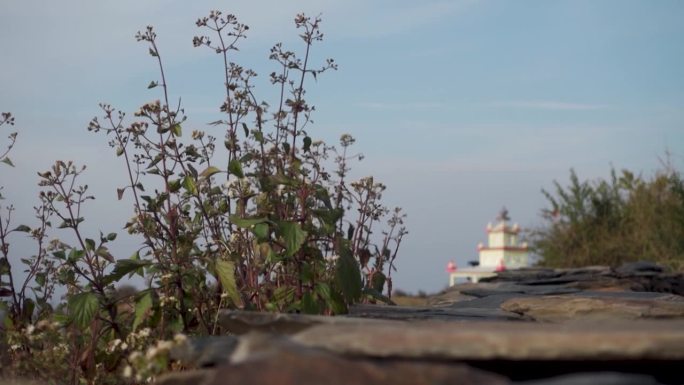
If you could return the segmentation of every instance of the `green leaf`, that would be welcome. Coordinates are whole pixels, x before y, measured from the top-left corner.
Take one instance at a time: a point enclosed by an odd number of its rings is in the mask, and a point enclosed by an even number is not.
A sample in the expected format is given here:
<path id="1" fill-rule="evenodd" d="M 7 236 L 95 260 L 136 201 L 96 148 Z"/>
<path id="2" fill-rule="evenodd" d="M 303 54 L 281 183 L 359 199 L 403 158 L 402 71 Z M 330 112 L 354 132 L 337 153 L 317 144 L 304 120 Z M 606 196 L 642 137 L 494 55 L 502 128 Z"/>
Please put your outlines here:
<path id="1" fill-rule="evenodd" d="M 330 198 L 329 194 L 326 188 L 320 185 L 316 185 L 315 194 L 316 198 L 323 202 L 324 204 L 327 208 L 332 210 L 333 208 Z"/>
<path id="2" fill-rule="evenodd" d="M 335 285 L 340 288 L 342 295 L 347 303 L 351 303 L 355 302 L 360 298 L 362 291 L 362 283 L 360 270 L 358 264 L 354 258 L 350 249 L 347 241 L 341 241 L 338 247 L 339 258 L 337 260 L 335 271 Z"/>
<path id="3" fill-rule="evenodd" d="M 248 137 L 249 135 L 249 130 L 246 124 L 244 123 L 242 123 L 242 125 L 245 135 L 245 137 Z"/>
<path id="4" fill-rule="evenodd" d="M 253 153 L 247 153 L 240 158 L 240 162 L 243 163 L 249 162 L 255 158 L 253 157 L 255 157 Z"/>
<path id="5" fill-rule="evenodd" d="M 180 333 L 183 329 L 183 322 L 181 317 L 177 316 L 175 317 L 170 319 L 169 323 L 168 324 L 169 330 L 175 333 Z"/>
<path id="6" fill-rule="evenodd" d="M 310 292 L 305 292 L 301 300 L 301 311 L 306 314 L 320 314 L 321 310 L 319 304 L 315 299 Z"/>
<path id="7" fill-rule="evenodd" d="M 274 290 L 272 298 L 277 304 L 277 305 L 281 306 L 292 302 L 295 296 L 295 288 L 287 286 L 278 287 Z"/>
<path id="8" fill-rule="evenodd" d="M 283 184 L 283 185 L 296 187 L 298 185 L 298 181 L 285 175 L 281 174 L 277 174 L 272 176 L 271 175 L 270 179 L 273 184 Z"/>
<path id="9" fill-rule="evenodd" d="M 386 280 L 385 274 L 379 271 L 377 271 L 372 275 L 371 282 L 371 287 L 375 290 L 380 293 L 382 293 Z"/>
<path id="10" fill-rule="evenodd" d="M 372 298 L 379 301 L 384 302 L 382 303 L 393 305 L 394 303 L 390 298 L 382 294 L 373 288 L 364 288 L 363 290 L 363 294 Z"/>
<path id="11" fill-rule="evenodd" d="M 153 48 L 149 48 L 149 51 L 148 51 L 151 56 L 156 57 L 159 55 L 157 53 Z"/>
<path id="12" fill-rule="evenodd" d="M 215 174 L 219 173 L 222 171 L 218 168 L 213 166 L 210 166 L 200 173 L 200 177 L 206 178 L 210 177 Z"/>
<path id="13" fill-rule="evenodd" d="M 312 139 L 310 137 L 306 136 L 303 140 L 303 150 L 306 152 L 310 151 L 310 147 L 312 143 Z"/>
<path id="14" fill-rule="evenodd" d="M 35 277 L 35 280 L 38 285 L 38 286 L 43 287 L 45 286 L 46 280 L 46 274 L 44 273 L 37 273 Z"/>
<path id="15" fill-rule="evenodd" d="M 301 281 L 305 284 L 315 281 L 315 272 L 313 271 L 313 267 L 311 263 L 305 261 L 301 263 L 300 268 L 299 277 Z M 309 253 L 313 253 L 313 250 L 307 250 L 307 256 L 311 257 Z M 314 257 L 310 259 L 315 259 Z"/>
<path id="16" fill-rule="evenodd" d="M 12 230 L 12 231 L 25 232 L 30 232 L 31 230 L 31 228 L 25 225 L 21 225 Z"/>
<path id="17" fill-rule="evenodd" d="M 269 227 L 267 223 L 261 223 L 255 224 L 252 230 L 252 231 L 256 237 L 260 240 L 264 240 L 268 239 L 269 233 Z"/>
<path id="18" fill-rule="evenodd" d="M 316 209 L 312 210 L 313 214 L 320 219 L 325 223 L 334 226 L 342 217 L 345 211 L 341 208 L 336 209 Z"/>
<path id="19" fill-rule="evenodd" d="M 65 251 L 61 250 L 60 250 L 53 252 L 53 256 L 58 259 L 61 260 L 65 260 L 66 258 L 66 256 Z"/>
<path id="20" fill-rule="evenodd" d="M 195 180 L 197 179 L 199 175 L 197 171 L 193 166 L 191 163 L 187 163 L 186 165 L 190 174 Z"/>
<path id="21" fill-rule="evenodd" d="M 123 196 L 125 189 L 123 188 L 117 188 L 117 196 L 118 200 L 121 200 Z"/>
<path id="22" fill-rule="evenodd" d="M 194 180 L 190 175 L 186 175 L 183 180 L 182 184 L 183 186 L 190 194 L 195 195 L 198 193 L 196 185 Z"/>
<path id="23" fill-rule="evenodd" d="M 69 262 L 76 262 L 85 256 L 85 251 L 80 249 L 73 248 L 69 253 L 68 258 Z"/>
<path id="24" fill-rule="evenodd" d="M 182 135 L 182 129 L 180 124 L 179 123 L 175 123 L 171 128 L 172 133 L 177 137 L 181 137 Z"/>
<path id="25" fill-rule="evenodd" d="M 295 222 L 279 222 L 278 227 L 279 231 L 283 238 L 285 242 L 286 250 L 286 254 L 290 256 L 294 255 L 300 249 L 302 245 L 305 241 L 308 234 L 307 232 L 303 230 L 299 224 Z"/>
<path id="26" fill-rule="evenodd" d="M 113 270 L 110 274 L 105 277 L 105 281 L 107 284 L 118 281 L 128 273 L 130 278 L 133 274 L 137 273 L 142 276 L 143 274 L 143 268 L 150 265 L 152 262 L 133 259 L 122 259 L 117 261 Z"/>
<path id="27" fill-rule="evenodd" d="M 218 259 L 215 264 L 216 275 L 218 276 L 223 289 L 229 296 L 235 305 L 240 306 L 242 302 L 238 293 L 237 287 L 235 279 L 235 271 L 234 262 L 222 259 Z"/>
<path id="28" fill-rule="evenodd" d="M 22 311 L 22 317 L 26 320 L 31 320 L 34 313 L 35 307 L 35 302 L 30 298 L 25 298 L 23 302 Z"/>
<path id="29" fill-rule="evenodd" d="M 343 299 L 337 292 L 331 290 L 329 284 L 318 282 L 315 287 L 315 291 L 325 302 L 328 308 L 335 314 L 345 314 L 348 310 L 346 305 Z"/>
<path id="30" fill-rule="evenodd" d="M 117 233 L 111 232 L 113 233 L 109 233 L 106 237 L 107 241 L 114 241 L 116 239 L 117 235 Z"/>
<path id="31" fill-rule="evenodd" d="M 89 250 L 94 250 L 96 246 L 96 244 L 94 240 L 87 238 L 85 239 L 86 249 Z"/>
<path id="32" fill-rule="evenodd" d="M 95 316 L 98 310 L 99 304 L 98 298 L 93 292 L 82 292 L 69 297 L 68 302 L 68 308 L 70 320 L 72 321 L 81 328 L 88 326 Z"/>
<path id="33" fill-rule="evenodd" d="M 13 322 L 10 316 L 10 312 L 8 311 L 8 307 L 6 302 L 0 301 L 0 312 L 3 316 L 2 325 L 4 325 L 5 330 L 10 330 L 14 328 Z"/>
<path id="34" fill-rule="evenodd" d="M 181 181 L 176 179 L 172 180 L 169 180 L 168 185 L 169 183 L 169 192 L 174 193 L 178 191 L 181 187 Z"/>
<path id="35" fill-rule="evenodd" d="M 148 86 L 147 88 L 150 89 L 154 88 L 158 86 L 158 82 L 154 81 L 151 81 Z"/>
<path id="36" fill-rule="evenodd" d="M 0 275 L 7 274 L 9 273 L 11 268 L 8 259 L 5 257 L 1 258 L 0 259 Z"/>
<path id="37" fill-rule="evenodd" d="M 124 148 L 119 146 L 116 149 L 116 155 L 117 157 L 121 156 L 124 152 Z"/>
<path id="38" fill-rule="evenodd" d="M 14 165 L 10 159 L 11 158 L 6 157 L 2 159 L 1 162 L 6 164 L 12 167 L 14 167 Z"/>
<path id="39" fill-rule="evenodd" d="M 148 170 L 155 166 L 162 160 L 162 156 L 160 155 L 156 155 L 155 157 L 150 163 L 147 167 L 146 169 Z"/>
<path id="40" fill-rule="evenodd" d="M 229 173 L 230 173 L 240 178 L 244 178 L 244 175 L 241 164 L 238 159 L 234 159 L 229 162 L 228 169 Z"/>
<path id="41" fill-rule="evenodd" d="M 268 219 L 263 217 L 257 218 L 241 218 L 236 215 L 231 215 L 229 218 L 231 222 L 238 227 L 248 229 L 260 223 L 268 222 Z"/>
<path id="42" fill-rule="evenodd" d="M 143 294 L 136 300 L 135 309 L 134 321 L 132 327 L 134 332 L 147 316 L 148 311 L 152 308 L 153 304 L 152 292 L 148 290 Z"/>

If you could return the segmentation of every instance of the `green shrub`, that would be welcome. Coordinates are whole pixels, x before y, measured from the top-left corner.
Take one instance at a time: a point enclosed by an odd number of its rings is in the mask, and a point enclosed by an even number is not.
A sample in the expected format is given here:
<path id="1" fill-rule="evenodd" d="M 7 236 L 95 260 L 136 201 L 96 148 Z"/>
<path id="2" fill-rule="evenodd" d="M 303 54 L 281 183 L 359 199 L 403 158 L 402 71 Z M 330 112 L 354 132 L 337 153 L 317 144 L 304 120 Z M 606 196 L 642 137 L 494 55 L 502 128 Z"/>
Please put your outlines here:
<path id="1" fill-rule="evenodd" d="M 684 271 L 684 183 L 679 172 L 668 165 L 647 179 L 625 170 L 618 176 L 614 169 L 609 180 L 580 181 L 575 172 L 571 170 L 569 186 L 564 187 L 555 181 L 556 195 L 543 191 L 552 207 L 544 210 L 542 215 L 546 222 L 545 226 L 533 232 L 532 237 L 534 250 L 541 258 L 540 264 L 552 267 L 576 267 L 590 265 L 603 265 L 616 266 L 628 261 L 645 260 L 657 262 L 677 271 Z"/>
<path id="2" fill-rule="evenodd" d="M 109 249 L 117 234 L 92 234 L 81 215 L 83 206 L 94 198 L 78 180 L 87 167 L 59 160 L 48 170 L 40 173 L 40 204 L 35 208 L 39 226 L 10 226 L 13 207 L 0 208 L 0 238 L 2 249 L 0 288 L 7 297 L 2 342 L 12 348 L 2 355 L 4 373 L 54 378 L 70 383 L 120 383 L 122 372 L 133 382 L 144 382 L 173 367 L 163 353 L 187 334 L 207 335 L 224 333 L 218 322 L 219 311 L 226 308 L 328 314 L 346 313 L 348 305 L 360 301 L 388 301 L 392 290 L 391 272 L 405 231 L 402 209 L 390 210 L 380 203 L 385 186 L 371 177 L 349 182 L 350 162 L 362 158 L 349 152 L 354 140 L 349 134 L 342 135 L 339 149 L 312 138 L 308 133 L 314 108 L 305 98 L 305 82 L 337 67 L 331 58 L 317 68 L 310 63 L 310 52 L 322 38 L 320 19 L 298 15 L 294 20 L 304 44 L 304 56 L 285 50 L 280 42 L 271 49 L 270 58 L 277 68 L 269 77 L 281 98 L 270 104 L 257 99 L 253 83 L 256 73 L 231 61 L 231 54 L 249 30 L 234 17 L 214 10 L 195 24 L 214 35 L 194 37 L 193 46 L 206 47 L 219 54 L 224 71 L 225 98 L 221 107 L 225 118 L 210 124 L 226 130 L 221 149 L 216 146 L 217 138 L 202 131 L 183 132 L 186 118 L 180 105 L 171 105 L 171 91 L 153 27 L 149 27 L 135 35 L 158 65 L 159 77 L 146 87 L 158 90 L 161 98 L 145 104 L 129 120 L 123 112 L 101 103 L 102 115 L 91 120 L 87 130 L 105 135 L 116 156 L 122 159 L 128 181 L 117 192 L 120 201 L 125 197 L 133 203 L 133 213 L 125 228 L 129 234 L 143 240 L 140 248 L 128 258 L 116 258 Z M 17 261 L 11 258 L 8 239 L 16 232 L 28 233 L 38 245 L 36 255 Z M 146 286 L 138 290 L 120 287 L 134 274 L 144 278 Z M 11 264 L 23 264 L 28 274 L 20 284 L 12 274 Z M 75 240 L 73 244 L 47 238 L 51 229 Z M 65 300 L 54 307 L 52 300 L 57 287 L 66 292 Z M 330 159 L 337 165 L 334 172 L 326 171 L 325 165 Z M 14 122 L 10 114 L 3 114 L 0 125 Z M 0 159 L 12 166 L 6 151 Z M 12 133 L 9 149 L 17 136 Z"/>

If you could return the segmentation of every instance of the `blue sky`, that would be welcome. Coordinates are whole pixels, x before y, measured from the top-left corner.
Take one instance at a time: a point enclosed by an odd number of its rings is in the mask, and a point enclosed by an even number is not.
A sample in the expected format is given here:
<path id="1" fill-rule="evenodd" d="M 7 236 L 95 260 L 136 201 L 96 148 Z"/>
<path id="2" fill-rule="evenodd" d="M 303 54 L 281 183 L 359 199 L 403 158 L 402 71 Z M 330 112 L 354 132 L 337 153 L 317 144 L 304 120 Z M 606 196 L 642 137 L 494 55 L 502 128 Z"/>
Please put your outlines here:
<path id="1" fill-rule="evenodd" d="M 438 291 L 448 283 L 443 267 L 451 258 L 461 265 L 476 257 L 476 243 L 485 240 L 484 227 L 505 204 L 514 220 L 526 228 L 540 225 L 539 211 L 546 204 L 540 191 L 555 180 L 566 181 L 571 167 L 586 179 L 606 176 L 612 166 L 649 174 L 659 167 L 659 160 L 668 149 L 680 169 L 684 158 L 684 1 L 585 1 L 405 1 L 401 0 L 295 1 L 110 1 L 62 0 L 58 2 L 6 1 L 0 8 L 0 111 L 14 112 L 20 137 L 12 156 L 17 168 L 0 168 L 4 195 L 17 206 L 19 219 L 28 221 L 37 192 L 35 171 L 47 169 L 54 159 L 71 159 L 90 166 L 83 179 L 98 197 L 86 213 L 93 230 L 117 231 L 131 214 L 127 204 L 115 201 L 115 188 L 125 182 L 124 171 L 102 137 L 86 133 L 87 122 L 99 113 L 98 102 L 107 102 L 130 113 L 159 95 L 145 86 L 157 77 L 155 64 L 133 37 L 136 31 L 154 24 L 174 99 L 181 97 L 190 118 L 186 128 L 208 129 L 206 123 L 217 119 L 221 97 L 221 62 L 209 51 L 192 48 L 191 39 L 198 32 L 193 22 L 212 8 L 235 14 L 251 28 L 234 60 L 260 73 L 259 90 L 266 100 L 270 95 L 266 76 L 274 68 L 267 60 L 269 47 L 279 41 L 294 49 L 302 47 L 292 23 L 295 13 L 322 14 L 325 40 L 314 52 L 314 59 L 335 58 L 340 68 L 309 84 L 308 97 L 317 108 L 310 134 L 333 142 L 345 131 L 357 137 L 357 149 L 367 157 L 353 169 L 356 176 L 373 175 L 387 183 L 386 204 L 403 206 L 408 214 L 409 235 L 399 257 L 394 287 L 410 290 Z M 122 258 L 135 248 L 134 240 L 119 241 Z"/>

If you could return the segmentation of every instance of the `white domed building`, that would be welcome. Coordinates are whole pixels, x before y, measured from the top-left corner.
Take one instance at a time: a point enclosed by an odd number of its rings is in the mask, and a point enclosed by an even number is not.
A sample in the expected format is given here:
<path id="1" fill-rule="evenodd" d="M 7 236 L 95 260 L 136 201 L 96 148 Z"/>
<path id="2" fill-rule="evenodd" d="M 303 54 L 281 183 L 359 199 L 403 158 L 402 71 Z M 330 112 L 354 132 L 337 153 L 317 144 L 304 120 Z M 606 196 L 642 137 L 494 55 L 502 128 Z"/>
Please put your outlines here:
<path id="1" fill-rule="evenodd" d="M 447 266 L 447 271 L 450 276 L 449 286 L 453 286 L 460 278 L 475 283 L 483 278 L 495 276 L 499 271 L 522 268 L 529 266 L 529 252 L 527 243 L 520 242 L 519 235 L 521 229 L 517 223 L 509 224 L 508 212 L 504 207 L 498 216 L 495 224 L 489 223 L 486 229 L 488 236 L 488 241 L 486 246 L 482 243 L 478 244 L 479 260 L 473 267 L 465 268 L 458 268 L 452 260 Z"/>

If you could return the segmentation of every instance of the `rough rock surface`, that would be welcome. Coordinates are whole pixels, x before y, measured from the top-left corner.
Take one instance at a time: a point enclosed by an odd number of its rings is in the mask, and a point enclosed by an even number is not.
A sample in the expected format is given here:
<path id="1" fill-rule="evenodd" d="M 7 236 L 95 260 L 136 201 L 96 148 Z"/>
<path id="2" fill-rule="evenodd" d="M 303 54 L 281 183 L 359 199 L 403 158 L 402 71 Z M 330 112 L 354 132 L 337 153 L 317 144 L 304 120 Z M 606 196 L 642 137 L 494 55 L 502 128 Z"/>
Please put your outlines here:
<path id="1" fill-rule="evenodd" d="M 363 357 L 344 356 L 294 343 L 277 336 L 252 333 L 244 337 L 238 348 L 231 357 L 231 364 L 222 366 L 211 373 L 205 370 L 198 371 L 196 376 L 187 377 L 187 382 L 178 382 L 179 378 L 175 375 L 167 376 L 157 381 L 162 384 L 225 385 L 232 384 L 241 385 L 260 384 L 311 385 L 328 384 L 332 385 L 369 384 L 417 385 L 426 384 L 506 384 L 510 383 L 506 377 L 476 369 L 464 364 L 454 364 L 425 361 L 409 361 L 405 362 L 368 360 Z"/>
<path id="2" fill-rule="evenodd" d="M 517 298 L 510 299 L 501 304 L 501 309 L 530 317 L 536 321 L 549 322 L 556 322 L 570 320 L 586 319 L 605 320 L 610 321 L 620 319 L 645 319 L 684 318 L 684 301 L 673 299 L 639 299 L 608 297 L 586 297 L 579 295 L 575 296 L 552 296 Z"/>
<path id="3" fill-rule="evenodd" d="M 194 370 L 171 374 L 159 379 L 158 383 L 184 385 L 257 384 L 477 384 L 577 385 L 594 384 L 684 384 L 684 277 L 680 274 L 668 274 L 659 266 L 646 262 L 637 262 L 614 269 L 599 266 L 579 269 L 524 269 L 504 272 L 482 283 L 457 285 L 429 298 L 427 307 L 405 307 L 370 304 L 353 306 L 347 316 L 329 317 L 227 311 L 221 315 L 220 324 L 234 335 L 190 340 L 184 348 L 175 350 L 172 356 Z"/>
<path id="4" fill-rule="evenodd" d="M 606 322 L 596 323 L 574 322 L 563 324 L 555 324 L 484 322 L 461 323 L 457 325 L 443 322 L 428 322 L 410 325 L 393 323 L 369 325 L 363 328 L 357 328 L 346 325 L 341 326 L 319 325 L 294 336 L 294 340 L 301 344 L 346 354 L 383 358 L 387 357 L 407 359 L 427 358 L 443 360 L 588 360 L 592 359 L 615 360 L 638 360 L 649 359 L 684 360 L 684 321 L 644 321 L 640 322 Z"/>

